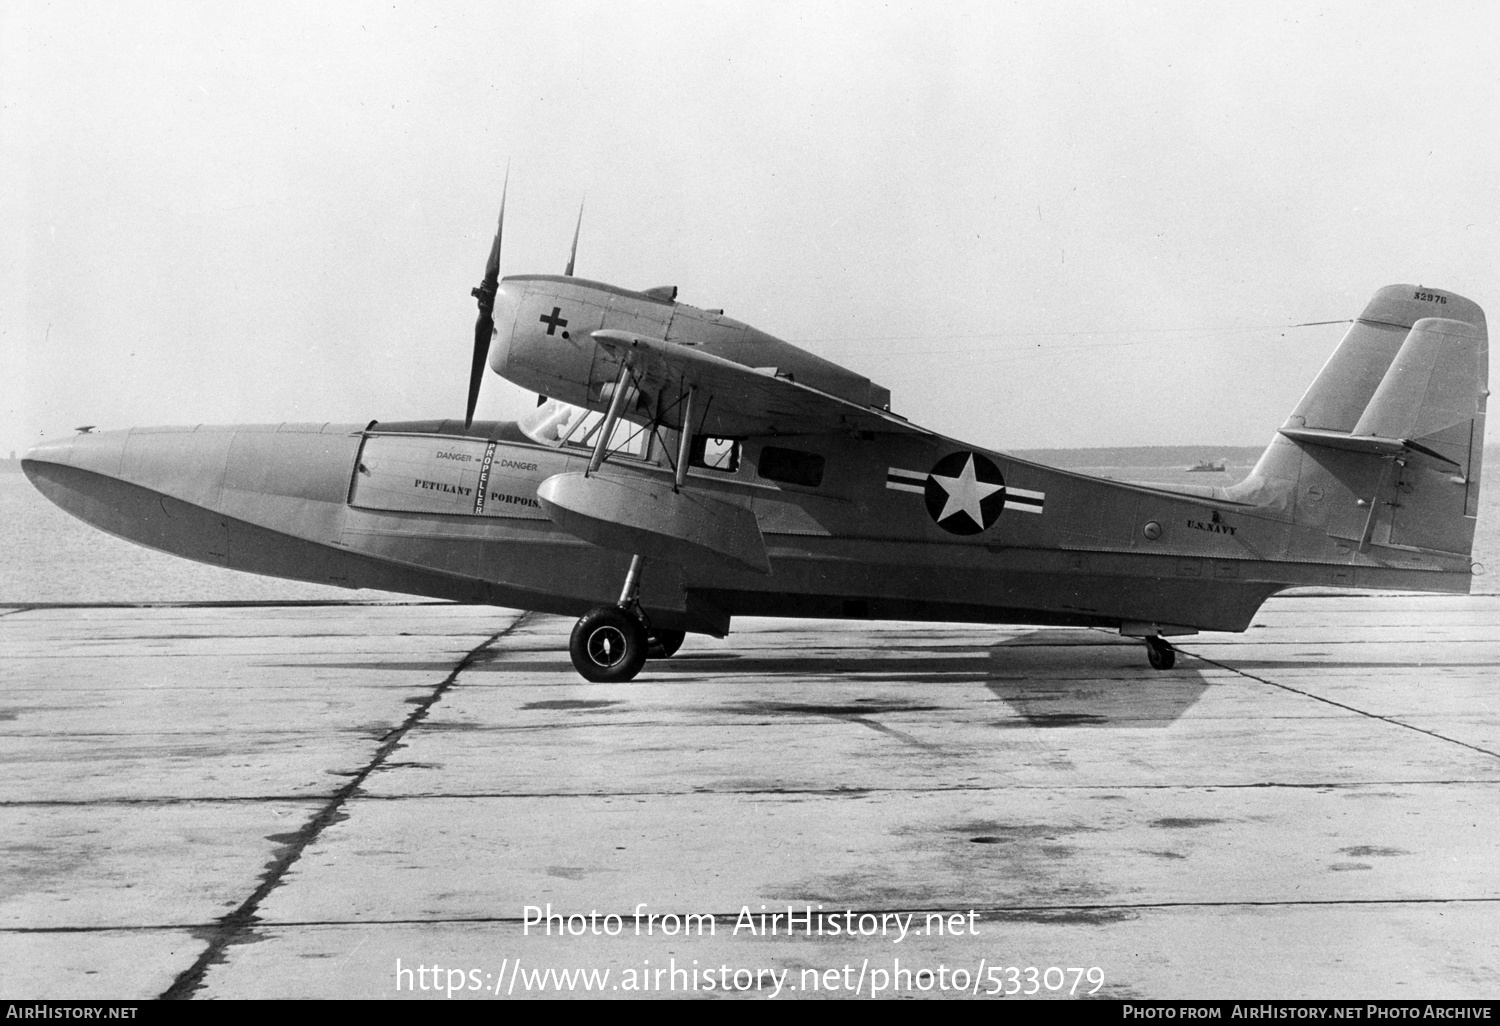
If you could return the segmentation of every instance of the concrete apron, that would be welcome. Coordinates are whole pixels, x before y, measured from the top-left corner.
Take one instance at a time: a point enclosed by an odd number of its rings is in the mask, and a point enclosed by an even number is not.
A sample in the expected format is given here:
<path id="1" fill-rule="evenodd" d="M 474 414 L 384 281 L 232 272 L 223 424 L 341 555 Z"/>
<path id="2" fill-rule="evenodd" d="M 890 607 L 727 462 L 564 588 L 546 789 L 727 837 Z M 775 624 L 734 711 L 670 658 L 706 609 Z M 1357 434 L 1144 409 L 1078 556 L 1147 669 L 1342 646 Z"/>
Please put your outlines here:
<path id="1" fill-rule="evenodd" d="M 1494 871 L 1500 779 L 1500 598 L 1338 596 L 1273 599 L 1245 635 L 1182 639 L 1177 670 L 1150 671 L 1141 646 L 1100 631 L 749 620 L 723 642 L 698 637 L 627 685 L 586 685 L 566 658 L 567 620 L 472 606 L 1 609 L 0 989 L 7 997 L 477 997 L 602 986 L 604 995 L 849 996 L 1010 992 L 1113 997 L 1488 997 L 1500 990 L 1500 878 Z"/>

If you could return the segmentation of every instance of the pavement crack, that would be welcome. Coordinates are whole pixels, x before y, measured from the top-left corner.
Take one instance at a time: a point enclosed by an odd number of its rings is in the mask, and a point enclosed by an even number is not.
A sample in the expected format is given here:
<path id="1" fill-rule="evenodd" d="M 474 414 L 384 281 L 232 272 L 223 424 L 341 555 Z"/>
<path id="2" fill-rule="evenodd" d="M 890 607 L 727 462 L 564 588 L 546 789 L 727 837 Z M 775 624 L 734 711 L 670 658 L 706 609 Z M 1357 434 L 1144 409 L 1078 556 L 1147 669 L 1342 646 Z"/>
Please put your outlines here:
<path id="1" fill-rule="evenodd" d="M 1181 653 L 1248 679 L 1366 717 L 1409 730 L 1495 758 L 1500 759 L 1500 752 L 1495 751 L 1390 717 L 1371 712 L 1242 670 L 1225 663 L 1179 648 Z"/>
<path id="2" fill-rule="evenodd" d="M 942 747 L 921 740 L 910 734 L 885 725 L 867 717 L 859 716 L 838 716 L 837 719 L 860 724 L 873 730 L 895 738 L 909 745 L 933 752 L 939 752 L 943 751 Z"/>
<path id="3" fill-rule="evenodd" d="M 386 735 L 369 761 L 323 803 L 312 817 L 295 833 L 270 862 L 260 884 L 237 908 L 215 921 L 203 934 L 210 941 L 204 952 L 158 997 L 162 1000 L 190 1000 L 202 986 L 209 967 L 224 962 L 228 948 L 244 941 L 259 921 L 257 914 L 260 905 L 283 881 L 288 872 L 327 827 L 338 821 L 342 807 L 360 788 L 369 776 L 383 765 L 409 731 L 425 719 L 430 709 L 457 681 L 460 675 L 474 664 L 499 640 L 523 625 L 531 614 L 521 614 L 503 629 L 493 634 L 462 657 L 449 674 L 415 705 L 400 726 Z"/>

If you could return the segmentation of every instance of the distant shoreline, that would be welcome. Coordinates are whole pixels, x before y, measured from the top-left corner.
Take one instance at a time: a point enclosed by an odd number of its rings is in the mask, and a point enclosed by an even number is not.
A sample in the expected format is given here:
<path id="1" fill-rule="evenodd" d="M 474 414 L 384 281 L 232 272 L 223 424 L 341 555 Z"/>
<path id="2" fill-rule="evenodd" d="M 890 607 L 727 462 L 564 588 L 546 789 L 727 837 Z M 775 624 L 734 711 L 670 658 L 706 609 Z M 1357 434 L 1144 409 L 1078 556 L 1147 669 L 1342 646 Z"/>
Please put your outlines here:
<path id="1" fill-rule="evenodd" d="M 1253 465 L 1264 451 L 1265 446 L 1232 446 L 1191 445 L 1187 446 L 1150 446 L 1020 449 L 1003 450 L 1007 455 L 1031 462 L 1068 468 L 1091 467 L 1112 467 L 1116 468 L 1139 467 L 1184 469 L 1202 462 L 1223 460 L 1231 467 L 1248 467 Z"/>

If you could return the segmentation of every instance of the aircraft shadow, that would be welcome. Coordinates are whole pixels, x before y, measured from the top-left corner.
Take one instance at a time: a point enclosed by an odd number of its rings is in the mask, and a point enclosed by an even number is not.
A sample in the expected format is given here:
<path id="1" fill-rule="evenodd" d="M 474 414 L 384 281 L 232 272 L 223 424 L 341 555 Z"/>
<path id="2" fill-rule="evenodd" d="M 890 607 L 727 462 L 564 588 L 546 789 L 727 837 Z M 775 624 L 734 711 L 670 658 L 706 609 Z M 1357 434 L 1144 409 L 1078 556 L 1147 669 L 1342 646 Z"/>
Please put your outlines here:
<path id="1" fill-rule="evenodd" d="M 1161 728 L 1176 721 L 1201 698 L 1209 685 L 1195 661 L 1183 660 L 1170 672 L 1150 669 L 1141 644 L 1092 632 L 1081 637 L 1078 631 L 1044 630 L 990 647 L 988 654 L 992 674 L 985 686 L 1015 712 L 1018 718 L 993 722 L 995 728 L 1040 727 L 1100 727 Z"/>
<path id="2" fill-rule="evenodd" d="M 982 684 L 1016 714 L 993 723 L 996 728 L 1033 727 L 1166 727 L 1177 720 L 1200 699 L 1209 685 L 1195 661 L 1185 659 L 1171 672 L 1150 669 L 1141 644 L 1094 632 L 1045 629 L 983 648 L 963 646 L 964 655 L 950 654 L 957 646 L 943 646 L 943 655 L 928 655 L 917 649 L 890 656 L 881 651 L 840 649 L 823 653 L 748 652 L 732 653 L 685 653 L 669 661 L 648 663 L 639 680 L 713 683 L 719 675 L 779 677 L 844 677 L 863 683 L 908 684 Z M 825 712 L 846 715 L 899 710 L 840 704 L 836 708 L 811 700 L 805 703 L 778 703 L 776 712 Z M 901 711 L 939 708 L 898 703 Z"/>
<path id="3" fill-rule="evenodd" d="M 393 671 L 447 674 L 453 670 L 458 660 L 445 661 L 401 661 L 397 660 L 383 661 L 369 660 L 361 661 L 319 662 L 313 661 L 295 662 L 261 663 L 256 665 L 271 668 L 322 670 Z"/>
<path id="4" fill-rule="evenodd" d="M 988 646 L 942 645 L 929 650 L 919 644 L 902 646 L 896 655 L 888 648 L 834 648 L 817 651 L 746 650 L 725 652 L 683 652 L 669 660 L 650 660 L 635 682 L 697 683 L 733 687 L 733 677 L 812 680 L 840 678 L 859 684 L 916 685 L 983 685 L 1015 714 L 991 723 L 998 729 L 1025 727 L 1164 727 L 1176 721 L 1201 698 L 1208 685 L 1196 660 L 1184 658 L 1173 671 L 1152 671 L 1140 644 L 1096 632 L 1064 629 L 1036 631 Z M 870 699 L 830 703 L 809 696 L 805 702 L 740 703 L 729 711 L 863 715 L 895 711 L 938 710 L 944 697 L 941 692 L 924 695 L 920 704 Z M 466 671 L 551 674 L 570 669 L 562 652 L 543 658 L 495 658 L 478 661 Z M 452 672 L 452 662 L 372 661 L 275 665 L 322 669 Z"/>

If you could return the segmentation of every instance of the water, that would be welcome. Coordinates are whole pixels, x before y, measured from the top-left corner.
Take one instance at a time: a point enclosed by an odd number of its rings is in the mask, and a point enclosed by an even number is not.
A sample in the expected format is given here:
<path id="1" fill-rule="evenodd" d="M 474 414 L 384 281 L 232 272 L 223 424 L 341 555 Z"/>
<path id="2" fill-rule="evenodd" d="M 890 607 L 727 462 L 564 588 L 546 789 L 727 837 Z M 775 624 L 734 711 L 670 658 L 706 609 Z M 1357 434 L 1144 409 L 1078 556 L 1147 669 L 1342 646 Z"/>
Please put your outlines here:
<path id="1" fill-rule="evenodd" d="M 259 576 L 194 562 L 152 550 L 104 533 L 75 518 L 46 500 L 22 473 L 0 473 L 0 524 L 7 525 L 0 549 L 0 605 L 34 603 L 336 600 L 411 600 L 411 596 L 364 590 L 353 590 Z"/>
<path id="2" fill-rule="evenodd" d="M 0 605 L 34 603 L 328 600 L 403 601 L 412 597 L 376 591 L 361 591 L 262 577 L 188 561 L 109 536 L 68 515 L 43 498 L 20 472 L 0 472 L 0 523 L 7 526 L 0 548 Z M 1056 466 L 1113 479 L 1144 482 L 1222 485 L 1241 479 L 1250 468 L 1259 450 L 1203 447 L 1190 449 L 1052 450 L 1024 455 Z M 1493 571 L 1475 580 L 1475 593 L 1500 594 L 1500 488 L 1493 482 L 1482 494 L 1474 558 Z M 1185 468 L 1193 462 L 1223 457 L 1230 461 L 1226 473 L 1188 473 Z M 1500 448 L 1487 450 L 1488 465 L 1500 474 Z M 1102 458 L 1111 462 L 1090 466 Z"/>

